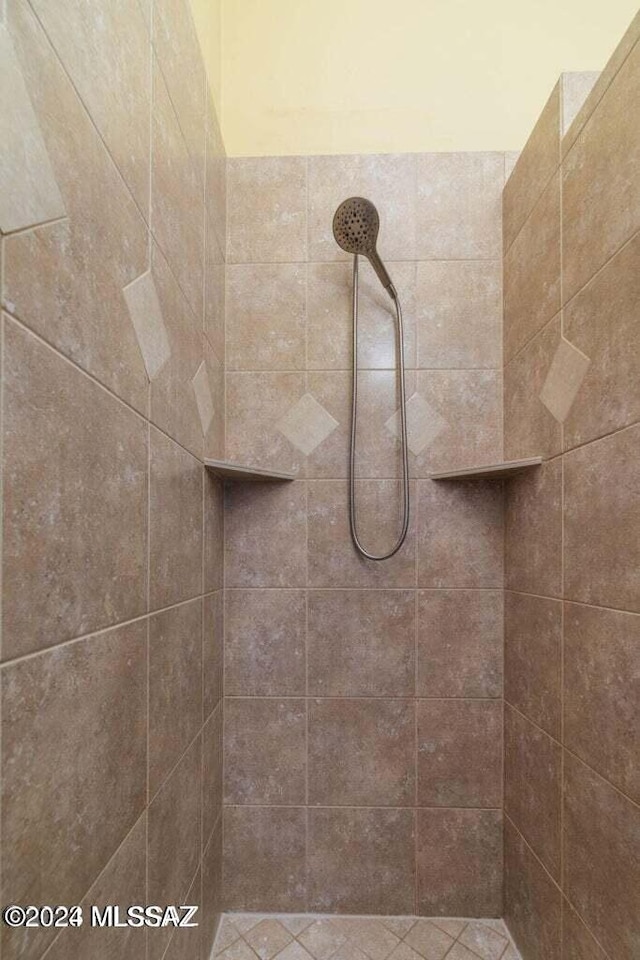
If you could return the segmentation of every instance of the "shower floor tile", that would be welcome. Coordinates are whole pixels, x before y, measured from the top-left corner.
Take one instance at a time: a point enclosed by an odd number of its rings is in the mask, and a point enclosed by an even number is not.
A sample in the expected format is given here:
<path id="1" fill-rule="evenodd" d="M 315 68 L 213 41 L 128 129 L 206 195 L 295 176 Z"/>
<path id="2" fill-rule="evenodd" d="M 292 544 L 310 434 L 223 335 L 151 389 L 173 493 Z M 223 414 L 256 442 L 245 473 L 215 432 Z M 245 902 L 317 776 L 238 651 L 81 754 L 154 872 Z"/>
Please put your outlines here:
<path id="1" fill-rule="evenodd" d="M 223 916 L 213 950 L 215 960 L 521 960 L 502 919 L 485 920 L 450 918 L 384 917 L 354 917 L 306 915 L 276 915 L 231 913 Z"/>

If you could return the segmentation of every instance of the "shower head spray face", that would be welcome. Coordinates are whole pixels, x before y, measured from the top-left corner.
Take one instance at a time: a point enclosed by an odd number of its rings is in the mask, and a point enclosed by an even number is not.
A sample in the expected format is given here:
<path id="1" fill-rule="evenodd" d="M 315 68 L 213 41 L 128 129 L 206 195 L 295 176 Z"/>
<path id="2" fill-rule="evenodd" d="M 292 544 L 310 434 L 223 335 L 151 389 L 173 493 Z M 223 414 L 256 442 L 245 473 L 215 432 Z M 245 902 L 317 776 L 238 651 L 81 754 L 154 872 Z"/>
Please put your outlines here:
<path id="1" fill-rule="evenodd" d="M 385 267 L 377 252 L 376 247 L 380 221 L 377 209 L 371 201 L 361 197 L 352 197 L 342 202 L 336 210 L 333 220 L 333 231 L 335 240 L 342 249 L 351 254 L 366 256 L 386 289 L 392 298 L 396 298 L 396 291 Z"/>

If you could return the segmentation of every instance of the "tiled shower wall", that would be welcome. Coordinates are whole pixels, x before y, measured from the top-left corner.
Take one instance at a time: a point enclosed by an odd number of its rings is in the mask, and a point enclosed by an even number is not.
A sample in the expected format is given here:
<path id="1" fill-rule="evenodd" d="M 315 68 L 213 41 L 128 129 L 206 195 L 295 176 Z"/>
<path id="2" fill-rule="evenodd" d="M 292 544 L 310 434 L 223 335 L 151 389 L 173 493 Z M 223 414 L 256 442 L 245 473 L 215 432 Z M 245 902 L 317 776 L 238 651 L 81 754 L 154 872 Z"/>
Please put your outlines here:
<path id="1" fill-rule="evenodd" d="M 204 909 L 199 929 L 155 932 L 148 938 L 148 959 L 208 956 L 221 896 L 222 489 L 204 471 L 203 456 L 221 454 L 223 440 L 223 258 L 225 238 L 225 157 L 187 5 L 180 0 L 62 2 L 7 0 L 0 30 L 0 222 L 2 254 L 3 629 L 2 638 L 2 903 L 195 903 Z M 3 925 L 2 958 L 132 958 L 145 957 L 145 931 L 79 929 L 12 931 Z"/>
<path id="2" fill-rule="evenodd" d="M 292 485 L 231 484 L 226 493 L 225 794 L 225 904 L 231 909 L 499 916 L 502 911 L 502 674 L 503 496 L 500 483 L 438 484 L 426 479 L 435 470 L 497 460 L 502 456 L 502 361 L 501 201 L 506 161 L 502 153 L 237 159 L 229 160 L 226 334 L 227 456 L 233 460 L 299 472 Z M 332 217 L 338 202 L 355 193 L 370 197 L 381 210 L 380 246 L 405 308 L 410 427 L 412 515 L 406 546 L 383 565 L 360 559 L 350 542 L 347 493 L 351 346 L 351 266 L 332 238 Z M 371 550 L 382 550 L 394 540 L 401 517 L 393 304 L 363 263 L 357 494 L 362 538 Z"/>
<path id="3" fill-rule="evenodd" d="M 640 141 L 637 110 L 640 94 L 640 21 L 638 17 L 567 130 L 565 84 L 556 87 L 504 191 L 505 363 L 505 456 L 544 455 L 543 468 L 509 483 L 506 502 L 505 817 L 506 840 L 505 916 L 525 960 L 635 960 L 640 954 L 640 666 Z"/>

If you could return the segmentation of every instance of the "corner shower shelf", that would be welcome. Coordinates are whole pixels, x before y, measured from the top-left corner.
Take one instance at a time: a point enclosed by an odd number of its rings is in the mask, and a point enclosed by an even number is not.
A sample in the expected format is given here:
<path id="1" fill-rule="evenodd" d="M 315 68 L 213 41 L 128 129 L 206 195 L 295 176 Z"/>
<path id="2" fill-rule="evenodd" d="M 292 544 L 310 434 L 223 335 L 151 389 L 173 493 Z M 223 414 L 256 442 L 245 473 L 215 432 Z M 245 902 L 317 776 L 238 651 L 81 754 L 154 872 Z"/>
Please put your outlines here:
<path id="1" fill-rule="evenodd" d="M 431 480 L 451 480 L 456 479 L 461 480 L 470 479 L 503 479 L 528 470 L 539 467 L 542 463 L 542 457 L 534 457 L 532 458 L 510 461 L 483 466 L 465 468 L 431 475 Z"/>
<path id="2" fill-rule="evenodd" d="M 237 464 L 229 461 L 221 460 L 205 459 L 205 466 L 218 476 L 224 479 L 239 481 L 268 482 L 287 482 L 295 480 L 297 474 Z"/>

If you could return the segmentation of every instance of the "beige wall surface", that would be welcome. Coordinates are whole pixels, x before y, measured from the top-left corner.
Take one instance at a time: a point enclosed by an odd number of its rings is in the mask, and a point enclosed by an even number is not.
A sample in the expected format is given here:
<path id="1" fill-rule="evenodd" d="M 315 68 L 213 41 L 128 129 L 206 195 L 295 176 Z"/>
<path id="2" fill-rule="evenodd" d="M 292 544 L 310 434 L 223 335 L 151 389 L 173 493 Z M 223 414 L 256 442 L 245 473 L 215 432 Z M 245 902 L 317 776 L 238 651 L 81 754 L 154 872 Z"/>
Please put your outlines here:
<path id="1" fill-rule="evenodd" d="M 636 0 L 561 0 L 519 0 L 515 3 L 504 0 L 397 0 L 393 5 L 381 0 L 268 0 L 191 0 L 214 93 L 222 85 L 222 126 L 229 156 L 521 149 L 553 84 L 562 71 L 600 70 L 637 10 Z"/>

